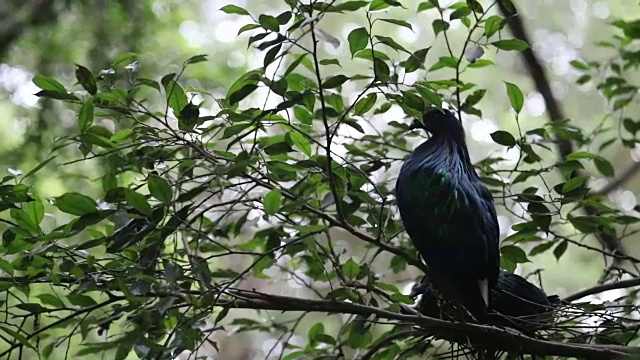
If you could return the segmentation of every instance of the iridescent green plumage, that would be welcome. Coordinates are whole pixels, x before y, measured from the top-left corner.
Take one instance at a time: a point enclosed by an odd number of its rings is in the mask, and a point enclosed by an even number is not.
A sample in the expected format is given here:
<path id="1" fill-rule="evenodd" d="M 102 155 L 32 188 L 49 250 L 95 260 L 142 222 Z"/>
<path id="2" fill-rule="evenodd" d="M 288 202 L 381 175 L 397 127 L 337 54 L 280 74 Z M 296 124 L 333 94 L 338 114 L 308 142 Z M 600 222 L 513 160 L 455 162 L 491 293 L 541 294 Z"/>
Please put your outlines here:
<path id="1" fill-rule="evenodd" d="M 407 232 L 429 268 L 429 274 L 436 288 L 449 299 L 461 304 L 479 320 L 486 318 L 489 289 L 496 285 L 499 269 L 499 251 L 498 246 L 499 234 L 497 216 L 490 193 L 480 181 L 470 161 L 461 123 L 449 111 L 431 110 L 424 115 L 424 125 L 419 126 L 431 133 L 431 138 L 415 149 L 402 166 L 396 186 L 396 195 L 401 218 Z"/>

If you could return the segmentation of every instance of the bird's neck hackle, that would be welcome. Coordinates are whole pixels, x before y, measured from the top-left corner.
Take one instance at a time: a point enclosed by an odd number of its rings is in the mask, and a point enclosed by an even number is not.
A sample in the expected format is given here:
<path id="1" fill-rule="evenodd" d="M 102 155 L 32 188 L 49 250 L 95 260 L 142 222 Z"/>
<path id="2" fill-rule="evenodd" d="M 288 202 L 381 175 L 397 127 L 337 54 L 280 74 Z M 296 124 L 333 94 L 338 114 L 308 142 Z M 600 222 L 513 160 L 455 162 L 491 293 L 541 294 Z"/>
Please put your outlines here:
<path id="1" fill-rule="evenodd" d="M 433 133 L 433 136 L 455 142 L 457 144 L 462 147 L 466 148 L 465 132 L 463 127 L 462 122 L 453 116 L 447 116 L 441 120 L 443 123 L 439 125 L 439 129 Z"/>
<path id="2" fill-rule="evenodd" d="M 450 151 L 455 152 L 457 156 L 461 161 L 467 171 L 474 169 L 470 159 L 467 145 L 465 139 L 465 133 L 461 123 L 456 119 L 451 119 L 452 124 L 448 125 L 447 131 L 441 132 L 433 132 L 430 139 L 424 144 L 426 148 L 438 148 L 441 150 L 447 149 Z"/>

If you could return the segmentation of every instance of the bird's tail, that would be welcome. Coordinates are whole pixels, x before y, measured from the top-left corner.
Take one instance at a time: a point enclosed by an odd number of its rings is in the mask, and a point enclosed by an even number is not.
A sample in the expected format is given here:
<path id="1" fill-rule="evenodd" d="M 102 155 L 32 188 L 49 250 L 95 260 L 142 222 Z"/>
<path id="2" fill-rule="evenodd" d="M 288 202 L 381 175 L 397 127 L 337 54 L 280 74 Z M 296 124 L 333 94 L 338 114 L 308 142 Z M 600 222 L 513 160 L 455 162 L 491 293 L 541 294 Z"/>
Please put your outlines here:
<path id="1" fill-rule="evenodd" d="M 462 282 L 458 282 L 457 290 L 458 296 L 458 300 L 475 319 L 480 322 L 486 322 L 488 315 L 488 304 L 489 288 L 487 279 L 466 279 Z"/>

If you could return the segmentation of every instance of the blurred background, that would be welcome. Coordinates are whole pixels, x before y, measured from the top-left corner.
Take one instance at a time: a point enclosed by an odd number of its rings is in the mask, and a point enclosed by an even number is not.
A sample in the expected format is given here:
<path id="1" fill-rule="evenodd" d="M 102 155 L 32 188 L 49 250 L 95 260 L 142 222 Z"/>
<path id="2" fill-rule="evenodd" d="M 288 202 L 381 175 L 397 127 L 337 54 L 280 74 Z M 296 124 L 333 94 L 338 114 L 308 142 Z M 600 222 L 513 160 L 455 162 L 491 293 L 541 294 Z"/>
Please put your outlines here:
<path id="1" fill-rule="evenodd" d="M 54 77 L 67 85 L 74 84 L 75 63 L 84 65 L 95 73 L 107 69 L 114 58 L 133 51 L 142 65 L 138 76 L 156 78 L 178 69 L 184 60 L 196 54 L 209 54 L 209 62 L 188 68 L 183 85 L 205 90 L 215 97 L 224 97 L 229 86 L 244 72 L 262 66 L 263 53 L 246 45 L 252 31 L 237 36 L 239 29 L 248 22 L 248 18 L 219 11 L 222 6 L 232 3 L 244 7 L 254 16 L 264 13 L 276 16 L 288 7 L 280 0 L 243 1 L 215 0 L 200 1 L 170 0 L 25 0 L 0 2 L 0 125 L 0 172 L 26 172 L 49 156 L 56 138 L 76 132 L 76 116 L 58 104 L 33 96 L 39 90 L 30 80 L 37 73 Z M 598 41 L 611 39 L 618 30 L 609 24 L 615 19 L 635 19 L 640 13 L 637 0 L 570 0 L 564 1 L 538 0 L 534 1 L 516 1 L 535 50 L 547 71 L 553 91 L 568 118 L 587 132 L 604 123 L 615 127 L 618 120 L 607 116 L 610 110 L 591 82 L 581 85 L 575 83 L 581 74 L 569 65 L 572 60 L 605 61 L 617 53 L 594 45 Z M 515 82 L 525 93 L 525 104 L 520 123 L 526 129 L 538 128 L 548 120 L 542 95 L 534 90 L 533 83 L 517 52 L 485 53 L 483 58 L 490 59 L 497 65 L 466 74 L 464 78 L 488 90 L 479 107 L 483 112 L 483 118 L 469 116 L 464 118 L 472 159 L 476 161 L 493 152 L 515 162 L 518 156 L 517 150 L 505 151 L 491 139 L 490 134 L 500 128 L 516 133 L 517 127 L 506 96 L 503 81 Z M 547 293 L 566 295 L 594 284 L 602 273 L 602 259 L 597 253 L 571 246 L 570 251 L 559 263 L 549 251 L 517 269 L 522 275 L 543 268 L 543 284 Z M 415 13 L 419 1 L 402 1 L 406 9 L 391 9 L 390 16 L 410 22 L 414 30 L 387 24 L 376 24 L 378 32 L 394 32 L 394 38 L 411 51 L 434 45 L 427 57 L 427 68 L 446 52 L 444 41 L 436 41 L 432 30 L 433 12 Z M 61 153 L 54 165 L 37 175 L 34 184 L 42 198 L 52 197 L 79 186 L 87 193 L 94 192 L 90 180 L 100 177 L 98 169 L 84 163 L 64 164 L 77 158 L 77 152 Z M 340 40 L 340 44 L 330 41 L 322 42 L 322 51 L 340 60 L 345 73 L 357 73 L 358 62 L 351 61 L 346 37 L 352 29 L 366 25 L 362 10 L 344 15 L 327 15 L 317 27 Z M 632 180 L 607 196 L 617 207 L 631 213 L 637 204 L 636 192 L 640 187 L 640 182 Z M 632 150 L 617 145 L 607 148 L 604 156 L 612 161 L 618 172 L 640 160 L 640 148 Z M 462 44 L 466 35 L 459 22 L 454 22 L 449 35 L 454 46 Z M 378 118 L 380 124 L 393 120 L 404 121 L 401 110 L 393 109 Z M 215 114 L 219 107 L 209 98 L 202 98 L 201 115 Z M 640 245 L 636 236 L 627 239 L 625 245 L 630 255 L 640 256 Z M 502 237 L 508 236 L 513 219 L 502 211 L 500 218 Z M 279 283 L 268 284 L 270 291 L 291 294 L 291 289 L 278 289 Z M 619 294 L 612 290 L 593 300 L 613 299 Z M 608 180 L 600 179 L 593 184 L 595 190 L 606 185 Z M 230 355 L 224 359 L 253 358 L 254 355 Z M 399 287 L 409 287 L 408 278 L 397 279 Z M 233 344 L 221 340 L 220 345 L 232 353 Z M 255 351 L 268 351 L 272 345 L 266 343 Z M 552 158 L 558 155 L 550 151 L 540 155 Z M 438 78 L 440 73 L 429 74 L 427 80 Z M 261 105 L 260 93 L 252 100 Z M 446 6 L 454 1 L 440 0 L 441 5 Z"/>

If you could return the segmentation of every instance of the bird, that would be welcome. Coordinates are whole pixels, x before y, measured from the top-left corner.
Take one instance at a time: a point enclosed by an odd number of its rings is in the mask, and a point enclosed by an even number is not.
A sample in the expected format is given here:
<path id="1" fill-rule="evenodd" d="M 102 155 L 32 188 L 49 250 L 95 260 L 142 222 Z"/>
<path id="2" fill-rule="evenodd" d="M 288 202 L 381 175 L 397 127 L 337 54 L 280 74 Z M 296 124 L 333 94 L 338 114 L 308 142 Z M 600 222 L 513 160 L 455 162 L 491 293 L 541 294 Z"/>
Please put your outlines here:
<path id="1" fill-rule="evenodd" d="M 555 323 L 555 311 L 561 304 L 560 298 L 556 295 L 548 295 L 541 289 L 524 278 L 516 274 L 501 270 L 497 285 L 491 292 L 490 297 L 490 306 L 492 321 L 495 325 L 511 327 L 527 333 L 549 327 Z"/>
<path id="2" fill-rule="evenodd" d="M 408 129 L 425 129 L 431 136 L 414 150 L 402 164 L 395 187 L 397 204 L 401 220 L 412 242 L 426 264 L 431 283 L 444 300 L 462 306 L 478 321 L 482 322 L 486 320 L 489 303 L 489 291 L 497 284 L 500 267 L 499 238 L 499 228 L 496 211 L 490 191 L 482 183 L 470 160 L 462 123 L 449 110 L 433 108 L 424 112 L 422 122 L 416 119 Z"/>
<path id="3" fill-rule="evenodd" d="M 516 329 L 532 337 L 536 331 L 548 328 L 555 323 L 556 310 L 562 303 L 557 295 L 548 295 L 541 289 L 524 278 L 516 274 L 501 269 L 497 284 L 490 292 L 488 322 L 491 325 Z M 415 284 L 410 295 L 413 297 L 421 295 L 416 309 L 425 316 L 441 318 L 447 313 L 451 313 L 453 309 L 445 309 L 441 308 L 433 292 L 433 288 L 426 275 L 420 282 Z"/>

